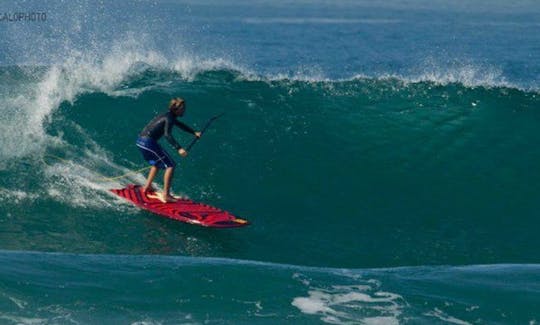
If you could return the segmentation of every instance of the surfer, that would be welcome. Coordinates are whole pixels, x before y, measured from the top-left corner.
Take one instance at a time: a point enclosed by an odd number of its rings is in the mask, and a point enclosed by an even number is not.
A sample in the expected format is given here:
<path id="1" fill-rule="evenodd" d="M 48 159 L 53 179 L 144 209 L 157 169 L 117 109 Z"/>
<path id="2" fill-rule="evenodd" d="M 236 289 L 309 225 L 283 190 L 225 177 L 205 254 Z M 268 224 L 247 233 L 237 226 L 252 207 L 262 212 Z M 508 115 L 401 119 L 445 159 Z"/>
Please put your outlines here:
<path id="1" fill-rule="evenodd" d="M 192 134 L 199 138 L 202 132 L 197 132 L 185 124 L 176 119 L 184 115 L 186 108 L 185 101 L 181 98 L 173 98 L 169 104 L 169 111 L 159 115 L 150 121 L 141 132 L 136 142 L 137 147 L 139 148 L 144 158 L 151 166 L 146 183 L 143 188 L 145 195 L 150 198 L 156 198 L 165 203 L 177 201 L 170 193 L 171 182 L 176 164 L 167 152 L 159 145 L 158 141 L 163 135 L 167 140 L 175 149 L 181 157 L 187 156 L 188 152 L 178 144 L 172 135 L 172 130 L 173 126 L 177 126 L 184 131 Z M 152 187 L 152 183 L 157 173 L 158 169 L 165 169 L 163 191 L 150 194 L 154 191 Z"/>

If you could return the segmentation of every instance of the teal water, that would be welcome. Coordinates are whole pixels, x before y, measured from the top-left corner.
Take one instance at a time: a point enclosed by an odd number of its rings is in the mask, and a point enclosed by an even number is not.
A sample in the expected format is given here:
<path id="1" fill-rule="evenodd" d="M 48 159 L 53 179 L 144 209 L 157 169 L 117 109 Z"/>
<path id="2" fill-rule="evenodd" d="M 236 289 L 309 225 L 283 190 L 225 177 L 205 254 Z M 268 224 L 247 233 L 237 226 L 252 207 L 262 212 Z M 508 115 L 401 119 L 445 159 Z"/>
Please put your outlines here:
<path id="1" fill-rule="evenodd" d="M 540 319 L 538 211 L 540 190 L 540 134 L 538 5 L 527 1 L 456 4 L 439 1 L 437 9 L 427 2 L 372 4 L 363 1 L 338 3 L 238 2 L 229 6 L 212 2 L 101 2 L 76 1 L 77 6 L 48 2 L 48 23 L 0 23 L 0 147 L 0 324 L 35 324 L 326 323 L 337 324 L 536 324 Z M 177 95 L 187 99 L 186 123 L 200 129 L 211 116 L 224 112 L 185 158 L 179 157 L 172 192 L 231 211 L 252 223 L 241 229 L 208 229 L 161 218 L 138 209 L 109 193 L 109 189 L 145 181 L 143 173 L 106 181 L 146 166 L 134 143 L 140 130 Z M 177 129 L 173 135 L 185 146 L 193 139 Z M 39 9 L 40 2 L 23 1 L 21 5 Z M 174 14 L 188 12 L 182 21 Z M 4 10 L 18 10 L 13 2 Z"/>
<path id="2" fill-rule="evenodd" d="M 187 82 L 174 74 L 163 75 L 147 71 L 125 82 L 121 91 L 151 87 L 156 79 L 168 84 L 147 90 L 137 96 L 113 96 L 98 92 L 83 94 L 74 103 L 63 103 L 53 114 L 44 131 L 53 143 L 20 166 L 5 171 L 9 186 L 3 188 L 21 192 L 21 201 L 4 202 L 4 211 L 10 215 L 6 228 L 14 227 L 4 248 L 93 253 L 150 253 L 218 256 L 307 265 L 337 267 L 369 267 L 436 264 L 532 263 L 538 260 L 538 237 L 535 231 L 539 174 L 530 172 L 540 157 L 540 151 L 529 144 L 538 142 L 539 100 L 535 93 L 503 88 L 468 88 L 458 84 L 442 86 L 427 82 L 407 83 L 393 79 L 358 79 L 332 82 L 274 81 L 245 80 L 237 73 L 226 71 L 206 72 Z M 106 189 L 144 180 L 143 175 L 107 182 L 98 180 L 103 176 L 116 176 L 145 165 L 133 143 L 139 129 L 165 106 L 169 98 L 178 92 L 189 98 L 186 122 L 200 128 L 208 118 L 225 110 L 225 115 L 213 125 L 188 158 L 179 160 L 173 191 L 225 208 L 253 222 L 253 226 L 243 230 L 226 232 L 194 228 L 149 216 L 108 195 Z M 71 234 L 29 240 L 24 235 L 35 229 L 52 226 Z M 194 253 L 182 242 L 187 238 L 200 242 Z M 142 241 L 118 241 L 117 235 L 146 239 Z M 192 138 L 178 132 L 177 136 L 186 145 Z M 61 156 L 66 162 L 50 156 Z"/>
<path id="3" fill-rule="evenodd" d="M 411 83 L 393 79 L 359 79 L 336 81 L 250 80 L 237 71 L 209 71 L 187 80 L 174 73 L 146 70 L 126 79 L 114 93 L 92 91 L 79 95 L 76 101 L 62 103 L 44 124 L 42 143 L 47 144 L 12 167 L 3 168 L 2 225 L 3 260 L 9 265 L 3 276 L 7 321 L 36 320 L 123 323 L 140 321 L 163 322 L 276 322 L 319 321 L 339 323 L 355 320 L 424 323 L 478 320 L 482 322 L 535 321 L 539 295 L 537 269 L 538 254 L 537 217 L 538 174 L 532 172 L 540 151 L 529 144 L 538 141 L 538 98 L 536 93 L 507 88 L 468 87 L 458 84 Z M 145 166 L 133 142 L 139 129 L 177 92 L 189 98 L 186 122 L 198 127 L 214 114 L 225 111 L 185 159 L 180 159 L 172 191 L 230 210 L 252 222 L 248 228 L 229 230 L 205 229 L 163 219 L 137 209 L 110 195 L 107 189 L 145 180 L 143 174 L 104 182 L 100 177 L 117 175 Z M 19 281 L 8 275 L 11 268 L 24 270 Z M 159 258 L 154 255 L 193 256 L 189 259 Z M 16 253 L 12 251 L 49 251 L 63 254 Z M 44 299 L 39 299 L 46 287 L 57 288 Z M 103 273 L 105 284 L 96 283 L 93 274 Z M 186 145 L 191 138 L 178 132 L 174 134 Z M 137 289 L 136 282 L 161 283 Z M 425 265 L 478 265 L 463 268 Z M 79 302 L 69 303 L 65 295 L 79 297 Z M 497 299 L 483 298 L 490 292 L 497 292 Z M 412 266 L 407 269 L 367 269 Z M 205 305 L 227 304 L 216 309 Z M 214 261 L 211 257 L 235 259 Z M 50 277 L 42 281 L 40 271 Z M 118 280 L 125 288 L 115 288 Z"/>
<path id="4" fill-rule="evenodd" d="M 539 267 L 532 265 L 505 265 L 454 267 L 417 267 L 386 269 L 345 269 L 315 268 L 229 259 L 150 256 L 49 254 L 20 252 L 2 252 L 2 294 L 0 301 L 3 321 L 17 323 L 114 323 L 149 324 L 172 323 L 260 323 L 264 324 L 285 323 L 341 323 L 394 324 L 401 322 L 417 324 L 465 324 L 461 319 L 473 319 L 475 323 L 534 323 L 535 309 L 539 303 L 538 295 Z"/>

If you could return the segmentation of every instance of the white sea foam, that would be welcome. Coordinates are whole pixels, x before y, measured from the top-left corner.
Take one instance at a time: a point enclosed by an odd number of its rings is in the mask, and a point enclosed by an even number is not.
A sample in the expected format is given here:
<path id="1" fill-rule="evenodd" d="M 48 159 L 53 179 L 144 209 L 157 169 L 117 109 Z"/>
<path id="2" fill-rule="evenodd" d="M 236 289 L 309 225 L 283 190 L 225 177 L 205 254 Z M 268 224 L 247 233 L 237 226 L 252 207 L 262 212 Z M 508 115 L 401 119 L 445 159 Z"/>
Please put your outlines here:
<path id="1" fill-rule="evenodd" d="M 144 181 L 144 176 L 134 173 L 128 169 L 112 163 L 112 159 L 107 159 L 107 155 L 100 155 L 87 150 L 85 153 L 85 164 L 67 159 L 58 160 L 48 163 L 44 170 L 44 175 L 47 181 L 47 194 L 55 200 L 71 206 L 98 209 L 109 209 L 113 208 L 117 210 L 126 211 L 130 210 L 129 205 L 119 205 L 116 203 L 125 202 L 120 200 L 116 201 L 111 200 L 112 195 L 108 190 L 112 188 L 122 188 L 126 182 L 140 183 Z M 121 179 L 110 179 L 95 170 L 106 168 L 120 174 L 129 174 Z"/>
<path id="2" fill-rule="evenodd" d="M 27 325 L 44 324 L 48 321 L 47 320 L 42 318 L 33 318 L 17 316 L 13 316 L 8 314 L 2 314 L 4 315 L 0 315 L 0 319 L 2 319 L 11 323 L 16 324 Z"/>
<path id="3" fill-rule="evenodd" d="M 50 120 L 52 113 L 65 101 L 73 103 L 80 94 L 98 91 L 113 95 L 122 81 L 136 72 L 137 65 L 142 62 L 152 66 L 165 66 L 166 62 L 160 54 L 151 50 L 140 50 L 135 42 L 129 40 L 124 43 L 113 46 L 110 53 L 100 60 L 91 53 L 81 53 L 73 50 L 64 62 L 50 66 L 44 74 L 40 72 L 39 81 L 23 83 L 4 100 L 0 114 L 0 132 L 3 136 L 0 156 L 3 160 L 22 157 L 34 154 L 41 155 L 51 137 L 46 134 L 45 127 Z"/>
<path id="4" fill-rule="evenodd" d="M 502 70 L 498 67 L 486 64 L 471 62 L 438 62 L 433 59 L 426 59 L 413 68 L 403 73 L 388 73 L 384 72 L 376 73 L 355 73 L 349 77 L 333 78 L 328 77 L 321 67 L 314 66 L 306 67 L 299 67 L 295 70 L 286 72 L 258 74 L 246 68 L 230 64 L 229 68 L 240 73 L 239 80 L 273 82 L 284 81 L 333 84 L 358 80 L 396 80 L 401 82 L 406 85 L 411 83 L 430 82 L 441 86 L 445 86 L 451 84 L 460 84 L 466 87 L 475 88 L 475 87 L 494 88 L 500 87 L 517 89 L 527 91 L 538 91 L 538 89 L 529 87 L 525 87 L 511 82 L 506 79 Z"/>
<path id="5" fill-rule="evenodd" d="M 120 183 L 100 180 L 103 176 L 86 166 L 105 167 L 113 174 L 126 174 L 129 170 L 114 164 L 110 154 L 106 152 L 86 134 L 84 130 L 73 123 L 70 127 L 79 137 L 84 146 L 92 149 L 84 152 L 64 141 L 61 134 L 57 136 L 50 135 L 45 131 L 55 112 L 63 102 L 73 103 L 83 93 L 102 92 L 112 96 L 138 95 L 140 91 L 123 91 L 121 86 L 124 81 L 148 68 L 176 70 L 188 78 L 196 74 L 199 68 L 228 67 L 228 63 L 223 61 L 184 61 L 183 65 L 168 60 L 159 53 L 147 48 L 138 41 L 129 38 L 124 41 L 113 45 L 106 55 L 99 57 L 90 52 L 86 53 L 71 51 L 65 60 L 49 67 L 44 71 L 35 71 L 37 81 L 29 80 L 22 82 L 9 91 L 0 111 L 0 134 L 2 134 L 2 146 L 0 146 L 0 169 L 8 169 L 12 163 L 18 163 L 21 157 L 30 157 L 31 162 L 45 158 L 47 148 L 54 148 L 74 157 L 78 157 L 78 162 L 68 159 L 51 162 L 44 168 L 48 194 L 55 199 L 72 205 L 84 207 L 111 207 L 110 200 L 104 196 L 94 197 L 94 192 L 107 193 L 107 189 L 120 186 Z M 29 198 L 27 193 L 11 191 L 10 195 L 22 200 Z M 132 175 L 126 179 L 141 182 L 141 175 Z"/>
<path id="6" fill-rule="evenodd" d="M 114 206 L 108 197 L 98 194 L 105 193 L 111 187 L 109 182 L 105 182 L 101 183 L 96 181 L 98 174 L 92 172 L 92 171 L 77 164 L 69 162 L 59 163 L 49 166 L 45 170 L 45 174 L 48 179 L 47 195 L 56 200 L 76 207 L 93 208 L 110 208 Z M 119 183 L 115 187 L 122 187 Z"/>
<path id="7" fill-rule="evenodd" d="M 188 80 L 192 80 L 199 74 L 203 72 L 210 71 L 223 70 L 236 71 L 238 72 L 247 78 L 256 78 L 256 74 L 253 72 L 243 67 L 223 58 L 207 59 L 190 56 L 182 56 L 184 57 L 179 57 L 171 61 L 171 69 L 179 74 L 184 78 Z"/>
<path id="8" fill-rule="evenodd" d="M 11 301 L 20 309 L 25 309 L 28 303 L 22 300 L 3 294 L 5 296 Z"/>
<path id="9" fill-rule="evenodd" d="M 451 324 L 464 325 L 470 325 L 471 323 L 459 319 L 448 315 L 436 307 L 434 310 L 423 314 L 426 316 L 430 316 Z"/>
<path id="10" fill-rule="evenodd" d="M 108 209 L 112 208 L 123 211 L 129 210 L 128 206 L 115 204 L 108 189 L 113 188 L 120 188 L 124 186 L 120 181 L 136 182 L 140 183 L 145 179 L 141 174 L 130 173 L 130 169 L 118 165 L 114 163 L 113 155 L 102 148 L 79 126 L 75 122 L 70 122 L 64 127 L 69 128 L 68 132 L 77 134 L 81 142 L 85 144 L 84 149 L 70 144 L 60 137 L 50 137 L 55 141 L 50 141 L 49 145 L 56 150 L 60 149 L 69 155 L 64 157 L 47 154 L 43 157 L 43 174 L 46 187 L 45 191 L 52 199 L 71 206 L 100 209 Z M 107 178 L 111 175 L 129 174 L 121 180 Z M 110 171 L 106 175 L 100 174 L 101 170 Z"/>
<path id="11" fill-rule="evenodd" d="M 407 83 L 431 82 L 437 85 L 460 84 L 466 87 L 483 87 L 487 88 L 502 87 L 519 89 L 528 91 L 532 89 L 526 89 L 508 81 L 500 68 L 491 65 L 465 61 L 439 62 L 435 59 L 429 58 L 420 63 L 414 68 L 405 74 L 401 73 L 360 74 L 355 75 L 350 79 L 373 79 L 384 80 L 395 79 Z"/>
<path id="12" fill-rule="evenodd" d="M 18 204 L 23 203 L 27 203 L 35 199 L 39 196 L 37 194 L 33 193 L 26 192 L 18 189 L 12 189 L 0 188 L 0 202 L 7 203 Z"/>
<path id="13" fill-rule="evenodd" d="M 346 285 L 334 286 L 328 289 L 324 288 L 312 288 L 308 292 L 308 297 L 295 297 L 291 304 L 299 309 L 302 313 L 313 315 L 318 315 L 323 322 L 334 324 L 341 324 L 351 322 L 359 322 L 367 324 L 398 324 L 402 309 L 405 304 L 404 300 L 400 295 L 388 292 L 380 291 L 374 283 L 365 281 L 365 284 L 348 286 Z"/>
<path id="14" fill-rule="evenodd" d="M 416 75 L 409 76 L 402 79 L 413 82 L 430 81 L 442 85 L 446 85 L 452 83 L 459 83 L 467 87 L 476 87 L 480 86 L 485 87 L 506 87 L 517 88 L 516 86 L 508 82 L 504 77 L 501 69 L 495 67 L 479 65 L 471 63 L 464 63 L 460 64 L 456 64 L 446 67 L 434 64 L 428 64 L 421 69 L 422 71 Z"/>

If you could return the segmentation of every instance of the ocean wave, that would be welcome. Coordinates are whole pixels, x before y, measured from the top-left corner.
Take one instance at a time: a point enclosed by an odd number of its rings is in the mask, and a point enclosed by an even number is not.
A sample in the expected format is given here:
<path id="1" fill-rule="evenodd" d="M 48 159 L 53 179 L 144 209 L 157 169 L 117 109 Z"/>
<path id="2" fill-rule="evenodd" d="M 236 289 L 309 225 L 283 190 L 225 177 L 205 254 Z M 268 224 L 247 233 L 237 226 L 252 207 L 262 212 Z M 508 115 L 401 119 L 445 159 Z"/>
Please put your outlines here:
<path id="1" fill-rule="evenodd" d="M 440 275 L 439 279 L 445 280 L 454 273 L 487 274 L 517 274 L 522 273 L 533 274 L 540 269 L 540 264 L 512 264 L 508 263 L 492 264 L 446 265 L 422 265 L 374 268 L 342 268 L 269 262 L 261 260 L 255 260 L 220 257 L 161 255 L 93 254 L 37 251 L 11 250 L 0 249 L 0 256 L 22 261 L 30 261 L 34 260 L 67 263 L 71 260 L 78 259 L 93 263 L 100 263 L 104 264 L 115 263 L 141 265 L 153 264 L 172 267 L 176 265 L 206 266 L 242 266 L 260 268 L 271 270 L 288 270 L 296 272 L 308 272 L 333 274 L 355 279 L 359 278 L 364 274 L 399 274 L 405 277 L 414 278 L 435 279 L 434 274 Z M 302 281 L 301 277 L 294 275 L 295 279 L 309 286 L 310 281 Z M 539 288 L 530 288 L 534 291 Z"/>
<path id="2" fill-rule="evenodd" d="M 505 80 L 501 72 L 491 67 L 477 66 L 472 63 L 445 66 L 429 61 L 413 75 L 387 74 L 371 75 L 359 73 L 348 78 L 334 79 L 326 77 L 323 71 L 314 67 L 286 73 L 261 74 L 225 58 L 205 58 L 184 54 L 172 58 L 142 45 L 135 39 L 130 38 L 116 44 L 103 56 L 95 56 L 93 52 L 86 53 L 74 51 L 61 63 L 46 67 L 2 67 L 3 73 L 10 76 L 0 83 L 2 91 L 5 95 L 4 108 L 0 114 L 0 132 L 3 136 L 0 152 L 0 170 L 8 170 L 11 162 L 30 157 L 34 160 L 41 160 L 51 151 L 59 151 L 61 156 L 72 157 L 65 162 L 56 162 L 43 169 L 50 185 L 46 192 L 54 199 L 77 206 L 102 205 L 103 201 L 89 199 L 89 193 L 103 192 L 107 186 L 120 185 L 92 182 L 100 174 L 93 169 L 108 170 L 120 175 L 129 170 L 115 163 L 113 154 L 107 151 L 73 120 L 59 123 L 64 117 L 55 114 L 62 105 L 71 109 L 78 109 L 77 100 L 91 94 L 103 94 L 112 98 L 122 97 L 137 98 L 143 94 L 177 93 L 183 89 L 200 88 L 211 86 L 226 90 L 240 85 L 239 90 L 247 93 L 254 88 L 265 91 L 262 87 L 279 88 L 283 96 L 290 97 L 303 88 L 310 88 L 312 96 L 322 96 L 326 98 L 360 98 L 392 95 L 404 90 L 409 92 L 399 96 L 412 96 L 418 99 L 420 108 L 431 94 L 431 87 L 458 86 L 458 90 L 448 88 L 448 93 L 457 95 L 472 88 L 495 89 L 495 96 L 506 96 L 507 90 L 527 91 Z M 478 105 L 479 100 L 475 94 L 465 98 L 471 107 Z M 63 139 L 68 132 L 79 139 L 77 145 Z M 141 182 L 141 176 L 134 176 L 132 181 Z M 97 110 L 90 105 L 80 109 Z M 434 93 L 435 98 L 449 95 Z M 84 146 L 89 150 L 78 150 Z"/>
<path id="3" fill-rule="evenodd" d="M 109 322 L 115 319 L 130 323 L 143 321 L 156 323 L 182 320 L 193 323 L 212 321 L 226 322 L 241 319 L 251 323 L 274 323 L 286 320 L 298 322 L 320 321 L 331 324 L 389 324 L 431 322 L 466 324 L 476 322 L 535 321 L 534 307 L 540 298 L 540 291 L 536 290 L 540 265 L 521 265 L 517 264 L 452 266 L 423 266 L 377 269 L 342 269 L 271 263 L 237 259 L 200 257 L 141 255 L 93 255 L 0 250 L 0 279 L 3 283 L 0 307 L 5 321 L 16 322 L 38 320 L 68 320 L 78 322 L 88 322 L 87 311 L 92 310 L 92 322 Z M 512 313 L 507 313 L 509 298 L 513 301 Z"/>
<path id="4" fill-rule="evenodd" d="M 140 49 L 137 42 L 130 40 L 113 46 L 109 54 L 97 59 L 92 53 L 82 53 L 74 51 L 63 63 L 48 67 L 44 73 L 42 69 L 37 69 L 38 81 L 19 85 L 17 89 L 11 89 L 3 104 L 4 108 L 0 116 L 1 133 L 5 136 L 0 156 L 5 159 L 26 156 L 43 148 L 49 138 L 44 130 L 44 125 L 49 122 L 52 114 L 64 102 L 73 103 L 81 94 L 99 92 L 114 96 L 137 96 L 144 92 L 160 87 L 165 87 L 176 78 L 189 81 L 210 72 L 229 72 L 234 80 L 273 82 L 302 82 L 335 84 L 360 80 L 388 81 L 393 80 L 406 84 L 427 82 L 439 85 L 460 84 L 466 87 L 501 87 L 529 91 L 537 89 L 525 89 L 507 81 L 497 69 L 483 68 L 470 64 L 447 68 L 441 68 L 433 64 L 410 75 L 381 73 L 373 75 L 357 73 L 348 78 L 336 79 L 325 77 L 324 73 L 316 69 L 304 69 L 294 72 L 261 75 L 230 60 L 221 58 L 207 59 L 187 56 L 170 59 L 156 51 Z M 140 86 L 133 82 L 149 71 L 165 74 L 165 80 L 158 78 Z M 20 125 L 26 125 L 21 130 Z"/>

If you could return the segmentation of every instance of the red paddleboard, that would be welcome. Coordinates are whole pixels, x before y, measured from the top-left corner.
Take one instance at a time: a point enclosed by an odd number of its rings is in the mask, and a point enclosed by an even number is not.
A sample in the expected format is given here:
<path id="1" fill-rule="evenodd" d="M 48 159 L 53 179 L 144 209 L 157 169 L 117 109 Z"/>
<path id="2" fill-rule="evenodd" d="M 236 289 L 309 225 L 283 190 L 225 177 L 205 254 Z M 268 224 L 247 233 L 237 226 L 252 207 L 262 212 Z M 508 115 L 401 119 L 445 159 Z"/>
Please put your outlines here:
<path id="1" fill-rule="evenodd" d="M 110 189 L 111 192 L 123 198 L 141 208 L 156 214 L 169 218 L 183 222 L 208 227 L 225 228 L 246 226 L 250 223 L 246 220 L 240 219 L 227 212 L 211 206 L 195 202 L 188 199 L 178 199 L 178 201 L 173 203 L 163 203 L 159 200 L 154 198 L 148 198 L 142 191 L 142 186 L 131 184 L 122 189 Z"/>

